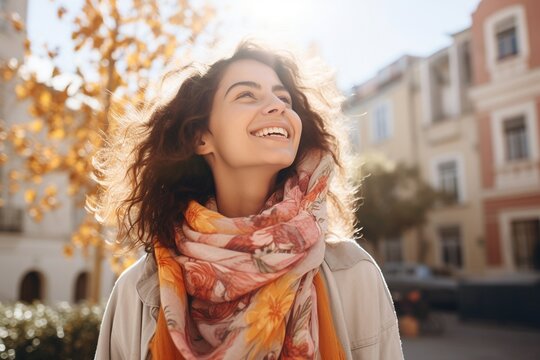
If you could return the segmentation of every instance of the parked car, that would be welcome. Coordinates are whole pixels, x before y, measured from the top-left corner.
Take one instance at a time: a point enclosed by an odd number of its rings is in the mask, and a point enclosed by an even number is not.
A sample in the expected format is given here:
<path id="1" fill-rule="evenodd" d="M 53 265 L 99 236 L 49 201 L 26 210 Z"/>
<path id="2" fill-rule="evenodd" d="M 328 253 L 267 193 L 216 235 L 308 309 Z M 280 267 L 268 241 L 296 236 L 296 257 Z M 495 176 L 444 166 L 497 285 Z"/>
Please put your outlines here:
<path id="1" fill-rule="evenodd" d="M 436 275 L 433 269 L 423 264 L 411 263 L 386 263 L 381 269 L 384 275 L 395 302 L 399 302 L 408 293 L 415 290 L 419 291 L 422 297 L 431 307 L 441 309 L 453 310 L 457 309 L 457 297 L 458 284 L 457 280 L 449 276 Z"/>

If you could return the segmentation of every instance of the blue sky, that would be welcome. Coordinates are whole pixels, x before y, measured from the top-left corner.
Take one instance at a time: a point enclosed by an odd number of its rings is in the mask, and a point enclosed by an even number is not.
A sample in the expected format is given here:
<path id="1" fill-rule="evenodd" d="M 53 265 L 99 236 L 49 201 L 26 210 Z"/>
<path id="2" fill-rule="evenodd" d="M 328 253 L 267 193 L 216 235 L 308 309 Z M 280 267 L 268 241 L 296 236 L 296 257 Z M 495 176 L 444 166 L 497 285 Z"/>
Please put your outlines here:
<path id="1" fill-rule="evenodd" d="M 218 15 L 222 23 L 222 47 L 233 47 L 237 42 L 246 37 L 269 39 L 281 44 L 304 48 L 315 44 L 322 58 L 335 70 L 339 87 L 346 92 L 353 84 L 359 84 L 375 74 L 377 70 L 404 54 L 426 56 L 449 44 L 451 34 L 470 26 L 470 16 L 481 0 L 333 0 L 213 0 L 218 9 Z M 43 0 L 29 0 L 28 26 L 29 36 L 37 46 L 45 41 L 69 49 L 70 27 L 56 20 L 55 9 L 60 3 L 70 10 L 81 8 L 82 0 L 47 1 Z M 66 53 L 61 60 L 67 68 L 73 60 Z"/>

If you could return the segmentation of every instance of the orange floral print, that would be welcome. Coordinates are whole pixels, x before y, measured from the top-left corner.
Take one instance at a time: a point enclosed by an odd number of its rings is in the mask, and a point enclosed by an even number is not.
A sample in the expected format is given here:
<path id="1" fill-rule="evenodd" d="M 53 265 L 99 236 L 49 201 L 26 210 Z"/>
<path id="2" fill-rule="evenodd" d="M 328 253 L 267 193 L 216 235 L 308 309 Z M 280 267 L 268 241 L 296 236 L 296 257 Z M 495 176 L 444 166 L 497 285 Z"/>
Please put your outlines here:
<path id="1" fill-rule="evenodd" d="M 198 232 L 205 234 L 212 234 L 217 232 L 217 226 L 212 222 L 216 219 L 220 219 L 224 217 L 217 212 L 208 209 L 195 201 L 191 201 L 188 205 L 187 209 L 184 215 L 187 223 L 192 229 L 197 229 Z"/>
<path id="2" fill-rule="evenodd" d="M 156 247 L 155 249 L 157 262 L 158 266 L 158 273 L 160 284 L 166 284 L 167 287 L 173 288 L 176 294 L 182 299 L 186 291 L 184 285 L 184 281 L 181 269 L 177 265 L 175 260 L 170 253 L 170 250 L 162 247 Z"/>
<path id="3" fill-rule="evenodd" d="M 261 349 L 269 351 L 275 342 L 282 343 L 285 336 L 286 322 L 286 317 L 293 303 L 295 297 L 296 289 L 292 286 L 295 280 L 292 276 L 285 275 L 261 289 L 258 294 L 254 297 L 253 302 L 254 306 L 246 312 L 245 319 L 247 326 L 246 341 L 249 345 L 253 344 L 255 353 L 259 353 Z"/>

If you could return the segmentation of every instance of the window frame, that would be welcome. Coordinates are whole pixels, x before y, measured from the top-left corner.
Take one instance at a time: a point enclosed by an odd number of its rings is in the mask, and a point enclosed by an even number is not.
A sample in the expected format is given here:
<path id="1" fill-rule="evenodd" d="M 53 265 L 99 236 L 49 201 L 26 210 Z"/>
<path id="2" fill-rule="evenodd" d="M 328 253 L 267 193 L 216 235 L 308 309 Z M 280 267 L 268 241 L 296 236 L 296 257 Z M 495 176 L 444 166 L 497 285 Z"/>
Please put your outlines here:
<path id="1" fill-rule="evenodd" d="M 448 267 L 456 269 L 462 269 L 464 266 L 464 262 L 463 239 L 461 226 L 458 224 L 450 224 L 446 225 L 439 225 L 437 229 L 438 239 L 439 237 L 440 253 L 439 251 L 440 256 L 441 264 Z M 447 258 L 446 253 L 452 250 L 455 252 L 454 257 L 456 257 L 456 260 L 452 261 L 449 254 L 448 256 L 449 258 L 447 262 Z M 452 232 L 455 231 L 454 235 L 449 237 L 445 237 L 443 233 L 446 232 Z"/>
<path id="2" fill-rule="evenodd" d="M 504 119 L 502 124 L 505 149 L 505 158 L 507 162 L 521 161 L 529 159 L 530 154 L 527 136 L 527 125 L 525 115 L 517 115 L 519 116 Z M 517 126 L 511 123 L 516 123 L 519 122 L 521 123 Z M 521 133 L 521 128 L 523 129 Z"/>
<path id="3" fill-rule="evenodd" d="M 393 134 L 393 116 L 392 109 L 390 101 L 384 101 L 378 103 L 372 108 L 370 125 L 371 129 L 371 139 L 373 143 L 380 143 L 385 141 L 391 138 Z M 383 115 L 381 119 L 381 114 Z"/>
<path id="4" fill-rule="evenodd" d="M 495 111 L 491 113 L 491 137 L 492 147 L 494 154 L 493 158 L 496 170 L 518 162 L 533 162 L 539 160 L 538 142 L 537 113 L 535 101 L 530 101 Z M 517 118 L 523 116 L 526 130 L 526 136 L 528 157 L 517 160 L 507 160 L 507 154 L 505 132 L 504 125 L 507 120 Z"/>
<path id="5" fill-rule="evenodd" d="M 455 204 L 459 204 L 464 203 L 467 199 L 467 186 L 465 170 L 465 163 L 464 156 L 460 153 L 447 153 L 445 154 L 440 154 L 431 160 L 431 184 L 435 189 L 442 190 L 441 185 L 441 175 L 439 171 L 440 164 L 451 162 L 455 162 L 456 166 L 457 194 Z"/>
<path id="6" fill-rule="evenodd" d="M 530 52 L 529 40 L 527 30 L 528 28 L 525 9 L 522 4 L 518 4 L 506 7 L 501 10 L 494 13 L 485 19 L 483 24 L 484 36 L 485 60 L 487 69 L 493 79 L 509 78 L 525 71 L 529 67 L 528 60 Z M 498 54 L 498 41 L 497 34 L 509 26 L 508 24 L 513 24 L 516 29 L 516 38 L 517 54 L 499 59 Z"/>

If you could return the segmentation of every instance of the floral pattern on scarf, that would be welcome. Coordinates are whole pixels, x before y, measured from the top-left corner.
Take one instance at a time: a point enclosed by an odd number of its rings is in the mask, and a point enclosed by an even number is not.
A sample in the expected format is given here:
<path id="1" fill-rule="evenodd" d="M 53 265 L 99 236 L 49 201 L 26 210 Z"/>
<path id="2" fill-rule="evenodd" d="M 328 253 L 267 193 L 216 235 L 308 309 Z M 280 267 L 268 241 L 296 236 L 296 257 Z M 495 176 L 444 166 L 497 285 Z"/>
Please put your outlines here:
<path id="1" fill-rule="evenodd" d="M 179 256 L 173 251 L 159 246 L 155 248 L 160 286 L 161 303 L 170 335 L 176 347 L 185 359 L 308 359 L 316 357 L 318 346 L 317 295 L 312 281 L 324 257 L 324 236 L 326 232 L 326 195 L 334 163 L 329 155 L 323 156 L 317 153 L 306 158 L 297 168 L 296 175 L 286 181 L 283 190 L 270 197 L 261 213 L 253 216 L 238 218 L 228 218 L 218 213 L 214 201 L 204 206 L 192 200 L 185 213 L 185 221 L 176 234 L 176 243 Z"/>

